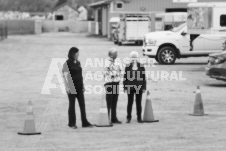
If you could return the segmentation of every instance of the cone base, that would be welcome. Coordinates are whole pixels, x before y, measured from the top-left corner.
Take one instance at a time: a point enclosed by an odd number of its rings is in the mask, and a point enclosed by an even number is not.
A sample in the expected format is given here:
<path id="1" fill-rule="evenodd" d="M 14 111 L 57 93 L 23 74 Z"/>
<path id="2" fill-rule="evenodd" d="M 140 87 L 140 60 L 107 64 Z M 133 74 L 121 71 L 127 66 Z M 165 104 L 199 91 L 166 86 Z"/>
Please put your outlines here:
<path id="1" fill-rule="evenodd" d="M 113 127 L 113 125 L 95 125 L 93 126 L 100 127 Z"/>
<path id="2" fill-rule="evenodd" d="M 18 135 L 41 135 L 41 132 L 38 132 L 30 133 L 18 132 Z"/>
<path id="3" fill-rule="evenodd" d="M 159 122 L 159 120 L 155 120 L 151 121 L 143 121 L 143 123 L 150 123 Z"/>
<path id="4" fill-rule="evenodd" d="M 209 114 L 201 114 L 203 115 L 197 114 L 188 114 L 191 116 L 207 116 Z"/>

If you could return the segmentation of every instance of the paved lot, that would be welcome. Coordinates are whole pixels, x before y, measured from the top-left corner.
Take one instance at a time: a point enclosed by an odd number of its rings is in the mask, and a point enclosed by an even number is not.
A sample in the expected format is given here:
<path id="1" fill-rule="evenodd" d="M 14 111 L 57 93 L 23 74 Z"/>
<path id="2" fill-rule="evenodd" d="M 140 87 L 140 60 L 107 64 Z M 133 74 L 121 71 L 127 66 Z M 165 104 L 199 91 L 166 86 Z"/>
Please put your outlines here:
<path id="1" fill-rule="evenodd" d="M 187 81 L 160 81 L 154 82 L 148 79 L 148 89 L 151 93 L 153 107 L 156 119 L 160 119 L 160 123 L 148 124 L 137 124 L 136 117 L 135 103 L 133 110 L 133 119 L 131 124 L 126 124 L 126 110 L 127 98 L 125 94 L 121 94 L 119 98 L 118 111 L 118 118 L 123 121 L 123 125 L 116 125 L 111 128 L 99 128 L 85 129 L 81 128 L 80 116 L 78 104 L 76 104 L 78 130 L 72 130 L 67 127 L 67 111 L 68 103 L 67 96 L 63 95 L 60 88 L 51 90 L 52 95 L 41 95 L 41 91 L 51 62 L 52 58 L 66 58 L 69 48 L 77 45 L 80 49 L 80 59 L 83 66 L 86 62 L 86 58 L 102 58 L 106 57 L 109 48 L 114 47 L 118 49 L 120 58 L 127 57 L 131 51 L 136 50 L 141 53 L 141 46 L 114 46 L 113 43 L 104 38 L 91 37 L 83 35 L 64 33 L 54 33 L 52 34 L 43 34 L 39 36 L 11 36 L 6 40 L 0 43 L 0 70 L 1 68 L 0 80 L 0 150 L 72 150 L 120 150 L 124 151 L 131 150 L 173 151 L 177 150 L 194 151 L 224 151 L 226 148 L 226 108 L 225 91 L 226 83 L 224 82 L 211 79 L 205 75 L 204 69 L 208 58 L 192 58 L 177 60 L 176 64 L 171 66 L 160 65 L 156 64 L 156 67 L 149 67 L 145 70 L 152 71 L 182 71 L 184 77 Z M 34 111 L 37 131 L 41 131 L 43 135 L 37 136 L 20 136 L 16 133 L 22 130 L 26 112 L 27 100 L 32 100 L 34 105 Z M 98 118 L 101 96 L 100 94 L 90 94 L 86 96 L 87 116 L 91 123 L 96 123 Z M 187 115 L 193 111 L 195 92 L 197 84 L 201 86 L 203 100 L 205 112 L 210 115 L 202 117 L 195 117 Z M 84 74 L 89 71 L 95 72 L 102 69 L 99 67 L 93 68 L 92 67 L 83 68 Z M 97 81 L 85 81 L 86 86 L 89 84 L 96 85 L 101 83 Z M 145 96 L 143 99 L 143 108 L 145 101 Z M 54 77 L 53 82 L 58 80 Z"/>

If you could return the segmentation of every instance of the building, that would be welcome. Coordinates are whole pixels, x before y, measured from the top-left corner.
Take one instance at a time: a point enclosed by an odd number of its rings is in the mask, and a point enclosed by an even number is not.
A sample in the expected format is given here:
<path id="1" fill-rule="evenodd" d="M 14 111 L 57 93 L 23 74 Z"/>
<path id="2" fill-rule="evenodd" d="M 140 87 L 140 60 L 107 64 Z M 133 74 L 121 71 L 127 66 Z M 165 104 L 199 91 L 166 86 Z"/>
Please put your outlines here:
<path id="1" fill-rule="evenodd" d="M 188 3 L 193 2 L 225 2 L 225 0 L 105 0 L 94 3 L 93 3 L 89 6 L 94 9 L 94 18 L 97 23 L 95 24 L 99 27 L 96 27 L 96 33 L 104 36 L 108 36 L 110 38 L 111 29 L 110 22 L 117 22 L 119 19 L 120 14 L 125 13 L 137 14 L 165 12 L 186 12 Z"/>
<path id="2" fill-rule="evenodd" d="M 84 6 L 80 6 L 78 9 L 79 13 L 79 18 L 77 19 L 82 20 L 87 20 L 88 18 L 88 11 Z"/>
<path id="3" fill-rule="evenodd" d="M 72 5 L 68 2 L 66 2 L 60 5 L 55 7 L 53 11 L 53 20 L 77 20 L 79 16 L 79 12 L 77 10 L 77 6 Z"/>

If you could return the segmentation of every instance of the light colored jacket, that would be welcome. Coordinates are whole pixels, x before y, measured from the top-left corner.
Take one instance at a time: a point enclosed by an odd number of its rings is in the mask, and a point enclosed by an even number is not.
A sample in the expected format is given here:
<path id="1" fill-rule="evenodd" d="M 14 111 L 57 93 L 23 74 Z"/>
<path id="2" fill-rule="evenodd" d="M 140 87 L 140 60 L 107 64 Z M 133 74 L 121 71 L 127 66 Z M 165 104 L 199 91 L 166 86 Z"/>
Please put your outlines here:
<path id="1" fill-rule="evenodd" d="M 106 83 L 116 82 L 120 82 L 121 80 L 122 71 L 121 68 L 121 64 L 118 63 L 116 58 L 116 60 L 114 60 L 111 58 L 107 58 L 105 61 L 104 71 L 103 71 L 105 82 Z"/>

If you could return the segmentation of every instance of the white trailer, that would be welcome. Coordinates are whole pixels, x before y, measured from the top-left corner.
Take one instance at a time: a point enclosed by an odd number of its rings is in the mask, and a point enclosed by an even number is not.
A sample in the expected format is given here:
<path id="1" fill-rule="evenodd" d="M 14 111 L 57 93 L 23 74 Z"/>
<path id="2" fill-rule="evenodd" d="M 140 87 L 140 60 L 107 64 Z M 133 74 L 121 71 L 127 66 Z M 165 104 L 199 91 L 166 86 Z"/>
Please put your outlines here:
<path id="1" fill-rule="evenodd" d="M 226 4 L 225 2 L 212 2 L 208 3 L 192 3 L 188 4 L 188 16 L 187 20 L 188 28 L 188 33 L 192 35 L 209 34 L 213 35 L 213 36 L 217 34 L 218 35 L 223 35 L 219 37 L 225 41 L 225 42 L 221 44 L 225 47 L 226 43 Z M 190 36 L 190 41 L 192 42 L 193 40 Z"/>
<path id="2" fill-rule="evenodd" d="M 192 3 L 188 4 L 188 33 L 193 34 L 222 34 L 226 35 L 226 3 L 221 2 L 217 2 L 211 3 L 213 2 L 209 3 Z"/>
<path id="3" fill-rule="evenodd" d="M 150 24 L 150 20 L 149 15 L 139 14 L 124 14 L 120 15 L 120 21 L 118 25 L 117 33 L 118 35 L 115 43 L 117 43 L 120 45 L 125 42 L 134 42 L 138 43 L 143 41 L 143 37 L 148 31 L 149 33 Z"/>

